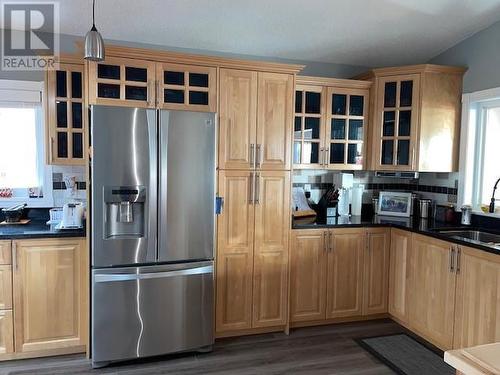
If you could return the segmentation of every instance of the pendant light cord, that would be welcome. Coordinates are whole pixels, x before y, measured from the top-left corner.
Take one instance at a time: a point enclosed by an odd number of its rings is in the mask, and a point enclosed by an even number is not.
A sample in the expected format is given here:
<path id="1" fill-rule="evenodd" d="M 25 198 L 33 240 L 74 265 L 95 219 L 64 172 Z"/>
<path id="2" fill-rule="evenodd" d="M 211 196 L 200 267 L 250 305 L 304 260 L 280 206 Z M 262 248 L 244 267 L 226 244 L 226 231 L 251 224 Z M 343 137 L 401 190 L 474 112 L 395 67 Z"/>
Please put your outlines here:
<path id="1" fill-rule="evenodd" d="M 97 0 L 93 0 L 92 15 L 92 20 L 93 24 L 92 29 L 95 30 L 96 30 L 95 23 L 95 1 Z"/>

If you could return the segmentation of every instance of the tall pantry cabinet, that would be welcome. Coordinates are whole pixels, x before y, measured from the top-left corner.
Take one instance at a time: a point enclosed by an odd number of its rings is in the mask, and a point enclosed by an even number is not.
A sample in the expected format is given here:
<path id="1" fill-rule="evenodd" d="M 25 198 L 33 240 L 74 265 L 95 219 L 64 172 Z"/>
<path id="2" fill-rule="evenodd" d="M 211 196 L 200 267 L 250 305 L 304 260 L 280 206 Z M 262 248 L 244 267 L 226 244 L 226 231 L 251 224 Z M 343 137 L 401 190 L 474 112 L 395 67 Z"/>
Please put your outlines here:
<path id="1" fill-rule="evenodd" d="M 283 329 L 286 325 L 287 309 L 288 256 L 290 221 L 291 128 L 293 112 L 294 72 L 272 72 L 221 68 L 219 72 L 220 104 L 219 165 L 218 195 L 224 199 L 224 207 L 218 218 L 218 231 L 216 297 L 216 333 L 218 337 L 265 330 Z"/>

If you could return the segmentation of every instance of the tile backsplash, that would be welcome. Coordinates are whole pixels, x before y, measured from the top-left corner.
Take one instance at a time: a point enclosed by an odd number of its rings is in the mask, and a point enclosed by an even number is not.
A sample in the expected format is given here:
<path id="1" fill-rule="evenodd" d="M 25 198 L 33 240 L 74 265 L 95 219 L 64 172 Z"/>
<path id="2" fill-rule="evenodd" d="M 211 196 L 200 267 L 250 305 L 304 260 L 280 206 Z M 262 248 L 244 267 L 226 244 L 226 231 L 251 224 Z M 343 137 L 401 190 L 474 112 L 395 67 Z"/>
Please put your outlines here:
<path id="1" fill-rule="evenodd" d="M 457 199 L 458 173 L 423 173 L 422 171 L 416 179 L 406 179 L 376 176 L 374 172 L 370 171 L 348 171 L 354 175 L 354 184 L 363 184 L 365 189 L 363 196 L 363 203 L 370 203 L 373 196 L 377 196 L 380 191 L 406 191 L 416 193 L 419 197 L 433 199 L 437 204 L 450 203 L 456 203 Z M 326 190 L 333 184 L 333 176 L 337 173 L 342 173 L 336 171 L 314 170 L 295 170 L 293 176 L 293 187 L 302 187 L 307 191 L 311 191 L 311 200 L 317 203 Z"/>
<path id="2" fill-rule="evenodd" d="M 69 201 L 79 201 L 86 202 L 86 181 L 85 166 L 52 166 L 52 177 L 54 205 L 56 207 L 60 207 Z M 74 188 L 69 188 L 72 184 Z"/>

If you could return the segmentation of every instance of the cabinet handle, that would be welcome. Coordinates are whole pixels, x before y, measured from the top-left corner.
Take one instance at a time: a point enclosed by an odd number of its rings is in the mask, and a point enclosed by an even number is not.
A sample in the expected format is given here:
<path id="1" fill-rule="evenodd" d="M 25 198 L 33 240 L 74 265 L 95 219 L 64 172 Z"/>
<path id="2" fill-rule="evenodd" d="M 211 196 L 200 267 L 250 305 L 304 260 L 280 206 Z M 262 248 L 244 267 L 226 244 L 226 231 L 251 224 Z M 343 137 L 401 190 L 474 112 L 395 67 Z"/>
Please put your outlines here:
<path id="1" fill-rule="evenodd" d="M 324 231 L 323 233 L 324 241 L 324 245 L 323 249 L 326 253 L 328 251 L 327 248 L 327 231 Z"/>
<path id="2" fill-rule="evenodd" d="M 249 187 L 249 193 L 248 191 L 249 196 L 248 200 L 249 204 L 253 204 L 253 194 L 254 180 L 254 176 L 255 178 L 254 172 L 250 172 Z"/>
<path id="3" fill-rule="evenodd" d="M 255 182 L 255 196 L 254 203 L 256 204 L 260 204 L 260 173 L 256 173 Z"/>
<path id="4" fill-rule="evenodd" d="M 332 232 L 329 232 L 329 251 L 332 252 L 333 252 L 333 237 Z"/>
<path id="5" fill-rule="evenodd" d="M 320 148 L 319 159 L 319 165 L 322 166 L 324 165 L 324 148 Z"/>
<path id="6" fill-rule="evenodd" d="M 458 245 L 457 248 L 457 256 L 456 269 L 456 273 L 459 274 L 461 270 L 461 249 Z"/>
<path id="7" fill-rule="evenodd" d="M 455 267 L 454 263 L 455 261 L 455 248 L 453 245 L 450 250 L 450 272 L 453 273 L 454 273 Z"/>
<path id="8" fill-rule="evenodd" d="M 256 149 L 256 167 L 260 169 L 261 168 L 262 154 L 262 149 L 261 144 L 257 144 Z"/>
<path id="9" fill-rule="evenodd" d="M 254 168 L 255 168 L 255 146 L 252 142 L 250 145 L 250 166 Z"/>
<path id="10" fill-rule="evenodd" d="M 328 166 L 329 162 L 329 148 L 327 148 L 325 149 L 324 164 L 326 166 Z"/>

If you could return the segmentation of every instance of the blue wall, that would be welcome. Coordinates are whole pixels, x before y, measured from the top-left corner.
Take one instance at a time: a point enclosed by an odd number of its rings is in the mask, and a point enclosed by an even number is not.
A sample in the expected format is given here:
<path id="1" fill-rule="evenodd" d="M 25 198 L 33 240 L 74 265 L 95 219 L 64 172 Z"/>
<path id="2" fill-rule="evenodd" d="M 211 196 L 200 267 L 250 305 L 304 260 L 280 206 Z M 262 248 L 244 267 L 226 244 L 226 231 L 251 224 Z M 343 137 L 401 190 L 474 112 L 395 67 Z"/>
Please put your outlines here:
<path id="1" fill-rule="evenodd" d="M 498 22 L 466 39 L 431 59 L 430 63 L 450 65 L 467 66 L 468 70 L 464 77 L 464 85 L 463 92 L 468 93 L 491 88 L 500 87 L 500 20 Z"/>

